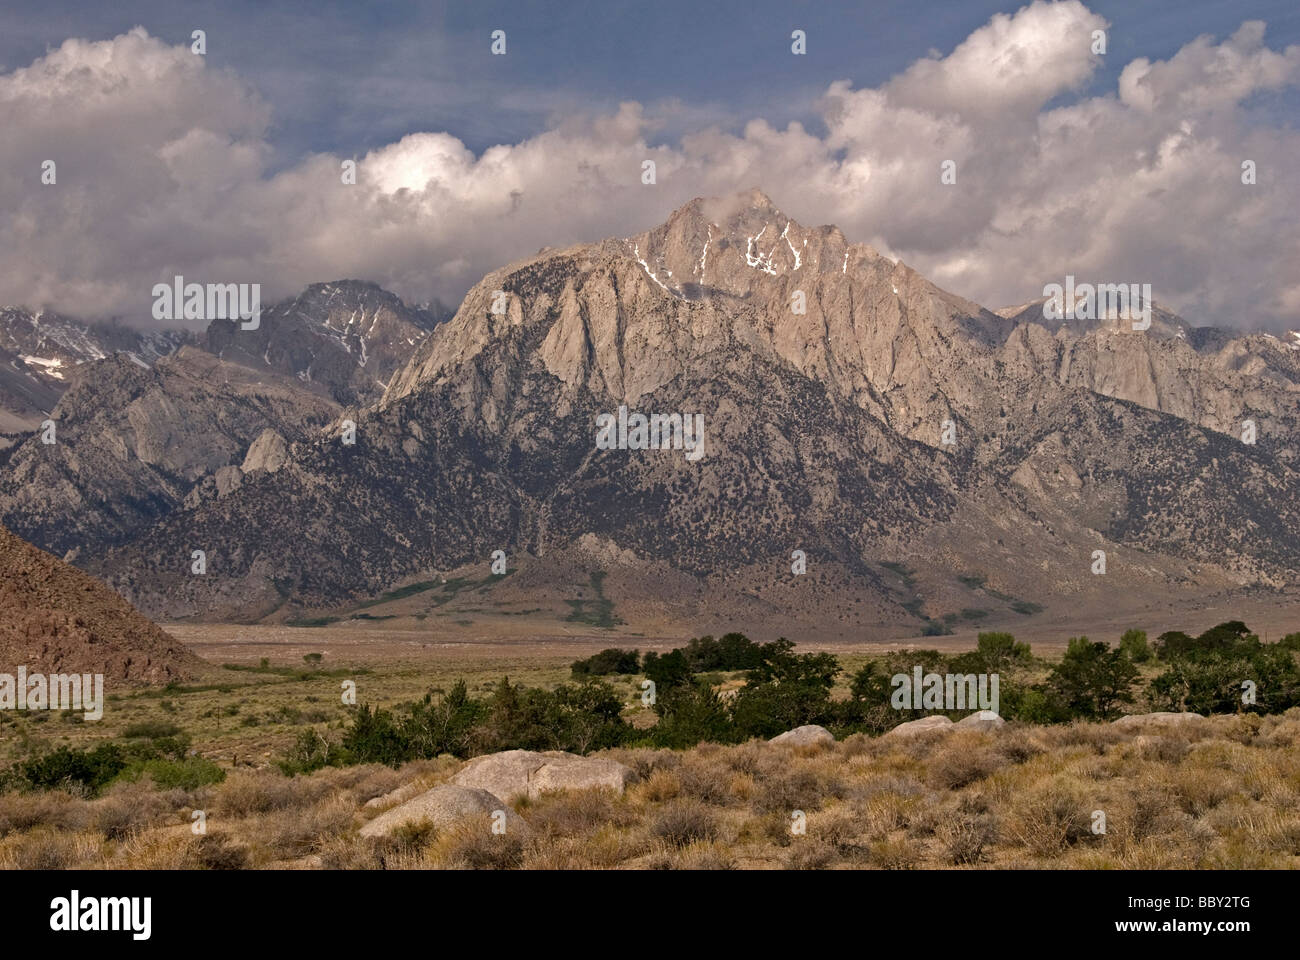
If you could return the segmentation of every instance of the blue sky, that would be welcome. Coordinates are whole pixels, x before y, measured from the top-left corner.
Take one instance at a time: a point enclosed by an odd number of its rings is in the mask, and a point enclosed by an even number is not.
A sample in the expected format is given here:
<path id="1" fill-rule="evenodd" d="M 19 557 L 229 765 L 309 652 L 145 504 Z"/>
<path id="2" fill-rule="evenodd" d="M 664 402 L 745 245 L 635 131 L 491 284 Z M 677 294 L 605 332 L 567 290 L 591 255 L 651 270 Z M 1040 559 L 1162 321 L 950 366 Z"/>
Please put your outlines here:
<path id="1" fill-rule="evenodd" d="M 560 2 L 275 2 L 194 3 L 183 0 L 124 0 L 96 5 L 77 0 L 9 0 L 0 14 L 0 65 L 8 69 L 27 64 L 70 37 L 105 40 L 140 24 L 163 41 L 183 44 L 195 27 L 207 30 L 209 65 L 232 67 L 271 103 L 276 166 L 290 164 L 306 152 L 364 153 L 416 130 L 448 130 L 475 151 L 537 135 L 561 115 L 613 109 L 623 99 L 664 106 L 665 122 L 653 138 L 666 142 L 706 122 L 734 130 L 756 116 L 782 127 L 793 119 L 824 133 L 815 103 L 831 82 L 847 78 L 856 88 L 879 85 L 934 49 L 945 54 L 997 12 L 1014 13 L 1024 4 L 994 0 L 895 0 L 854 3 L 758 0 L 622 2 L 615 0 Z M 1111 90 L 1123 65 L 1138 55 L 1163 60 L 1201 33 L 1223 38 L 1247 18 L 1265 19 L 1272 47 L 1300 43 L 1300 4 L 1293 0 L 1096 0 L 1087 6 L 1110 21 L 1110 55 L 1084 92 Z M 1287 98 L 1262 98 L 1258 107 L 1294 123 L 1298 102 L 1293 89 Z M 797 27 L 808 33 L 809 54 L 801 59 L 789 56 L 789 33 Z M 498 28 L 507 30 L 508 56 L 487 56 L 489 33 Z"/>

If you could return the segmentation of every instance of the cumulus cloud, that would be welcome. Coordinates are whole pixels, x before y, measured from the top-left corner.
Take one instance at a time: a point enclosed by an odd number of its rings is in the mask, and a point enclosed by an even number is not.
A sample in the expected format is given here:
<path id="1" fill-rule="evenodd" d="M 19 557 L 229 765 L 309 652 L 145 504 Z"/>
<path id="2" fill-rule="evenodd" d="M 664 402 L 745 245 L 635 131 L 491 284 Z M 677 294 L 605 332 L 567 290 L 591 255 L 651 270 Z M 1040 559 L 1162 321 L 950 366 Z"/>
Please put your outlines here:
<path id="1" fill-rule="evenodd" d="M 261 282 L 264 302 L 320 280 L 355 277 L 374 280 L 412 301 L 455 300 L 485 273 L 539 248 L 640 232 L 689 199 L 760 185 L 785 211 L 806 224 L 830 223 L 915 267 L 948 289 L 991 306 L 1027 300 L 1069 272 L 1082 279 L 1152 283 L 1156 298 L 1197 322 L 1300 326 L 1299 185 L 1292 174 L 1300 134 L 1261 122 L 1250 99 L 1300 82 L 1300 47 L 1269 49 L 1263 23 L 1246 22 L 1228 39 L 1194 38 L 1167 61 L 1132 60 L 1113 91 L 1080 95 L 1099 65 L 1091 35 L 1108 24 L 1075 0 L 997 15 L 948 54 L 923 58 L 877 89 L 833 83 L 817 104 L 827 133 L 753 119 L 737 134 L 708 126 L 667 145 L 653 140 L 660 119 L 633 102 L 608 115 L 568 117 L 538 136 L 475 154 L 450 132 L 418 132 L 357 158 L 357 184 L 341 183 L 341 156 L 315 155 L 271 172 L 271 107 L 235 74 L 212 69 L 183 47 L 169 47 L 140 28 L 105 42 L 68 41 L 35 63 L 0 77 L 0 227 L 8 241 L 0 266 L 0 299 L 86 316 L 148 317 L 151 285 L 178 274 L 202 282 Z M 57 161 L 58 184 L 40 185 L 41 162 Z M 658 185 L 641 185 L 641 162 L 656 160 Z M 957 184 L 939 182 L 944 160 L 956 162 Z M 1255 187 L 1240 183 L 1245 159 L 1258 167 Z"/>

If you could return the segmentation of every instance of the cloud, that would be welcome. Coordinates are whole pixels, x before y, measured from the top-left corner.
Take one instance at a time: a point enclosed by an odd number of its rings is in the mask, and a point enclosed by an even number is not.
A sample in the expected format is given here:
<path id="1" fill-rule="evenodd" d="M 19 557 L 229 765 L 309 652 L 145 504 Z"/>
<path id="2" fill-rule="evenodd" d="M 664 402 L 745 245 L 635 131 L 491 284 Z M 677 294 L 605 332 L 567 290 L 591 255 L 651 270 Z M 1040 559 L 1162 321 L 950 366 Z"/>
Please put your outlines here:
<path id="1" fill-rule="evenodd" d="M 1152 283 L 1156 299 L 1198 322 L 1300 327 L 1299 185 L 1292 173 L 1300 134 L 1263 123 L 1251 100 L 1300 81 L 1300 47 L 1270 50 L 1262 23 L 1248 21 L 1223 42 L 1195 37 L 1167 61 L 1132 60 L 1112 92 L 1082 96 L 1098 65 L 1091 35 L 1108 24 L 1077 1 L 1032 4 L 1011 15 L 999 14 L 946 55 L 927 56 L 876 89 L 834 82 L 818 101 L 826 134 L 754 118 L 737 135 L 707 124 L 666 144 L 654 139 L 665 124 L 680 130 L 683 105 L 623 103 L 614 113 L 566 116 L 541 135 L 474 154 L 449 132 L 416 132 L 359 157 L 356 185 L 341 183 L 341 156 L 312 155 L 272 172 L 271 107 L 239 77 L 136 29 L 107 41 L 70 40 L 35 63 L 0 77 L 0 227 L 8 242 L 0 266 L 0 300 L 88 316 L 148 317 L 151 285 L 179 273 L 198 282 L 261 282 L 264 301 L 294 292 L 310 282 L 348 277 L 376 280 L 409 300 L 456 299 L 483 274 L 539 248 L 640 232 L 687 200 L 758 184 L 788 213 L 806 224 L 831 223 L 916 267 L 944 287 L 991 306 L 1027 300 L 1067 273 L 1089 280 Z M 41 162 L 57 161 L 58 184 L 40 185 Z M 639 180 L 644 159 L 657 162 L 657 186 Z M 956 163 L 957 184 L 939 182 L 944 160 Z M 1245 160 L 1257 165 L 1257 185 L 1240 183 Z"/>

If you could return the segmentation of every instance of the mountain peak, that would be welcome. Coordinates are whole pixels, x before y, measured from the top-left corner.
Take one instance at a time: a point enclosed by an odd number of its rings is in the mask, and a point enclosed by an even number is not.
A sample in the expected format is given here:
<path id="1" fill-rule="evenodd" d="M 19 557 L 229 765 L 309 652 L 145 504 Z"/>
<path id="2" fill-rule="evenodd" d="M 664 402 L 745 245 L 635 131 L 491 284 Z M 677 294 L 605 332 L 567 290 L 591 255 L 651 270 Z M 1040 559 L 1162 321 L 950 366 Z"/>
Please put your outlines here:
<path id="1" fill-rule="evenodd" d="M 740 233 L 747 227 L 760 222 L 781 220 L 783 225 L 789 221 L 767 194 L 756 186 L 733 194 L 716 197 L 696 197 L 673 212 L 663 226 L 667 226 L 684 221 L 713 227 L 715 232 L 733 235 Z"/>
<path id="2" fill-rule="evenodd" d="M 874 251 L 864 245 L 849 245 L 839 229 L 829 226 L 807 228 L 782 212 L 762 189 L 755 187 L 722 197 L 697 197 L 675 210 L 663 224 L 638 235 L 606 243 L 609 252 L 636 260 L 659 287 L 680 299 L 697 300 L 715 293 L 747 298 L 756 285 L 779 279 L 782 286 L 789 278 L 845 273 L 862 257 L 875 258 Z"/>
<path id="3" fill-rule="evenodd" d="M 701 218 L 715 226 L 724 227 L 731 221 L 746 219 L 753 215 L 780 218 L 783 214 L 771 199 L 760 187 L 753 187 L 731 194 L 718 197 L 697 197 L 681 207 L 670 216 L 669 222 L 680 217 L 689 216 Z"/>

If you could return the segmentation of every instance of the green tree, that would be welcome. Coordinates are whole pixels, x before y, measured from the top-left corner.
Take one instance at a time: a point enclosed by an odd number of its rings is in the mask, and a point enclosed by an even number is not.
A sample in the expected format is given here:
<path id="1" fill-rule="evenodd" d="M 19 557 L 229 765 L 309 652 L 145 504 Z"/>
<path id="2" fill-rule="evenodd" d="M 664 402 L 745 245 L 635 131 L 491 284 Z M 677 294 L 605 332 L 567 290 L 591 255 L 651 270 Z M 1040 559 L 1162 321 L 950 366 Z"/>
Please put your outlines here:
<path id="1" fill-rule="evenodd" d="M 645 654 L 642 669 L 645 676 L 655 684 L 658 696 L 672 687 L 690 684 L 693 672 L 683 651 L 680 647 L 662 656 L 652 651 Z"/>
<path id="2" fill-rule="evenodd" d="M 1108 719 L 1116 714 L 1119 704 L 1133 701 L 1132 687 L 1138 675 L 1137 669 L 1125 653 L 1119 649 L 1111 650 L 1106 642 L 1090 642 L 1085 636 L 1069 639 L 1066 653 L 1061 663 L 1054 668 L 1047 681 L 1049 687 L 1070 715 L 1091 720 Z"/>
<path id="3" fill-rule="evenodd" d="M 684 749 L 702 742 L 724 743 L 735 742 L 737 737 L 728 709 L 720 697 L 708 684 L 699 682 L 687 685 L 670 687 L 665 694 L 657 696 L 654 708 L 660 719 L 650 733 L 650 738 L 656 746 L 675 749 Z"/>
<path id="4" fill-rule="evenodd" d="M 1124 632 L 1120 641 L 1120 649 L 1135 663 L 1144 663 L 1150 661 L 1152 654 L 1149 646 L 1146 632 L 1139 629 L 1133 628 Z"/>
<path id="5" fill-rule="evenodd" d="M 831 654 L 795 654 L 793 641 L 781 638 L 761 647 L 762 660 L 749 672 L 746 685 L 738 691 L 731 711 L 737 734 L 743 737 L 769 737 L 801 725 L 831 723 L 837 718 L 829 694 L 839 671 L 839 661 Z"/>

